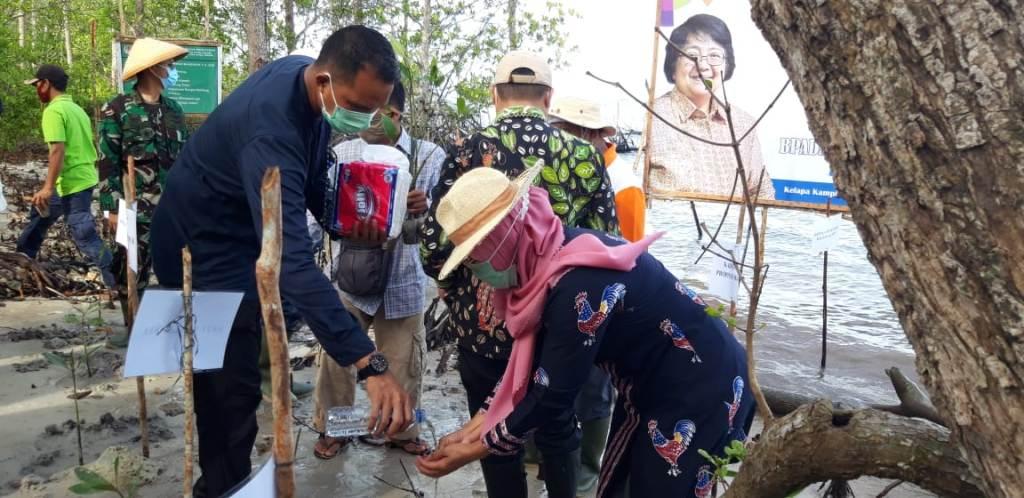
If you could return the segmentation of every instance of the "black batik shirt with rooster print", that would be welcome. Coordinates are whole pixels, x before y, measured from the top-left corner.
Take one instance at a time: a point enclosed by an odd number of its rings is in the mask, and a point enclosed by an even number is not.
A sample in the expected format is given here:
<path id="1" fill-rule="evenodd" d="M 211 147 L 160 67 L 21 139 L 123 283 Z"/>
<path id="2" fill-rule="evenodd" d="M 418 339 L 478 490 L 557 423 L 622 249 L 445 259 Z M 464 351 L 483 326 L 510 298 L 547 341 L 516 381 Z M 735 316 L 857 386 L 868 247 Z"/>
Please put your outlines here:
<path id="1" fill-rule="evenodd" d="M 579 266 L 569 271 L 548 290 L 535 344 L 532 379 L 513 411 L 483 436 L 492 455 L 512 455 L 519 451 L 536 428 L 572 416 L 573 404 L 595 365 L 608 373 L 618 393 L 596 497 L 617 496 L 614 490 L 628 481 L 630 497 L 711 497 L 713 470 L 700 451 L 719 456 L 735 441 L 744 442 L 756 409 L 749 386 L 745 351 L 716 313 L 709 313 L 703 298 L 682 283 L 649 253 L 642 253 L 631 270 L 623 271 Z M 594 235 L 609 247 L 624 244 L 624 240 L 581 229 L 566 229 L 565 244 L 580 236 Z M 482 409 L 489 410 L 489 398 Z"/>
<path id="2" fill-rule="evenodd" d="M 537 183 L 548 191 L 552 208 L 566 227 L 580 227 L 617 235 L 619 231 L 614 194 L 601 156 L 590 143 L 550 126 L 543 111 L 534 107 L 515 106 L 502 110 L 491 125 L 457 144 L 443 166 L 431 199 L 441 199 L 461 175 L 475 167 L 493 167 L 513 178 L 542 159 L 545 164 Z M 446 293 L 445 302 L 451 312 L 451 322 L 460 348 L 488 358 L 507 359 L 511 352 L 512 340 L 503 322 L 495 317 L 491 300 L 493 289 L 475 278 L 464 265 L 438 284 Z M 421 230 L 421 255 L 426 274 L 435 280 L 453 248 L 436 219 L 435 212 L 438 203 L 434 203 Z"/>

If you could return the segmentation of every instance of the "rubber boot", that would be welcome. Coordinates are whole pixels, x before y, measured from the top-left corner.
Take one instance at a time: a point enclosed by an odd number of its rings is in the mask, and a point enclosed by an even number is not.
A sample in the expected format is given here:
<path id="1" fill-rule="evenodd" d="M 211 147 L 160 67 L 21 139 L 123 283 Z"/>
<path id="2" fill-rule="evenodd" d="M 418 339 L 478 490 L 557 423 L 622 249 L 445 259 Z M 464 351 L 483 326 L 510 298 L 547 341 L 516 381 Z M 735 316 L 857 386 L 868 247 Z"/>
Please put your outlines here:
<path id="1" fill-rule="evenodd" d="M 553 455 L 548 453 L 543 454 L 544 473 L 546 490 L 549 498 L 576 498 L 577 483 L 580 465 L 581 450 L 577 449 L 571 452 Z"/>
<path id="2" fill-rule="evenodd" d="M 528 498 L 528 491 L 525 472 L 521 460 L 504 461 L 499 463 L 488 462 L 486 459 L 480 462 L 489 498 Z"/>
<path id="3" fill-rule="evenodd" d="M 589 421 L 582 424 L 581 447 L 581 464 L 577 487 L 577 494 L 581 496 L 591 492 L 597 484 L 601 468 L 602 456 L 606 446 L 611 421 L 611 417 L 607 417 Z"/>

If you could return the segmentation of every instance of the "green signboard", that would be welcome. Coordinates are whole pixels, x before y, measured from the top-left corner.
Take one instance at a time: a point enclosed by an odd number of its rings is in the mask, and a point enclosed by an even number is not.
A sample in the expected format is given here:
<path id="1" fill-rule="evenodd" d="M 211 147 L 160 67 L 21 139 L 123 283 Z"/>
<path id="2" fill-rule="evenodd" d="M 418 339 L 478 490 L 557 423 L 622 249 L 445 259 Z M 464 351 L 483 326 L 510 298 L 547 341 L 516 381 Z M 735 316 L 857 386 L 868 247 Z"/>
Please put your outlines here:
<path id="1" fill-rule="evenodd" d="M 180 104 L 186 114 L 210 114 L 221 100 L 221 49 L 219 45 L 200 42 L 190 42 L 175 40 L 166 40 L 186 48 L 190 51 L 186 56 L 175 63 L 180 77 L 175 86 L 165 93 Z M 116 81 L 120 82 L 120 76 L 131 47 L 131 41 L 116 41 L 114 43 L 114 53 L 118 55 L 115 73 Z M 136 80 L 132 79 L 122 83 L 121 92 L 126 93 L 131 91 Z"/>

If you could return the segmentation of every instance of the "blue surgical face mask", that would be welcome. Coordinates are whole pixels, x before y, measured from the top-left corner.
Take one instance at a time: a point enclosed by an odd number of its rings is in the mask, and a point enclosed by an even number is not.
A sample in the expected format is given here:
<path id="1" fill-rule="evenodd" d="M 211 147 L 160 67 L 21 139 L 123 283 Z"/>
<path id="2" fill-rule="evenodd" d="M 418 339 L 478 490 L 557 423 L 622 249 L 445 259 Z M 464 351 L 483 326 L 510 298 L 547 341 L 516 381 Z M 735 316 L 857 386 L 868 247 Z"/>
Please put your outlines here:
<path id="1" fill-rule="evenodd" d="M 321 93 L 322 107 L 322 114 L 332 129 L 340 133 L 347 134 L 354 134 L 360 132 L 369 128 L 375 113 L 364 113 L 350 110 L 338 105 L 333 88 L 333 83 L 329 73 L 322 73 L 327 75 L 332 98 L 335 107 L 333 113 L 328 113 Z"/>
<path id="2" fill-rule="evenodd" d="M 173 87 L 177 83 L 179 76 L 177 70 L 175 66 L 172 65 L 166 68 L 167 75 L 160 78 L 164 91 Z"/>
<path id="3" fill-rule="evenodd" d="M 508 268 L 504 270 L 496 270 L 489 260 L 481 263 L 474 263 L 466 262 L 466 266 L 470 269 L 479 280 L 486 283 L 496 289 L 507 289 L 518 286 L 517 265 L 514 263 Z"/>

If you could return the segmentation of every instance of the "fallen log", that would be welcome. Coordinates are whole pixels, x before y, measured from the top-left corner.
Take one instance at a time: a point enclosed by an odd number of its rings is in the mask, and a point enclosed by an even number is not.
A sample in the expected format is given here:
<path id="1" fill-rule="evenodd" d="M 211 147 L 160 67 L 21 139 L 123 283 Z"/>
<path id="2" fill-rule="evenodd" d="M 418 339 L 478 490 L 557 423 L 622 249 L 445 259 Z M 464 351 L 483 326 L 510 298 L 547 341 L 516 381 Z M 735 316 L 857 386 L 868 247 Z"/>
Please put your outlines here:
<path id="1" fill-rule="evenodd" d="M 911 482 L 938 495 L 971 498 L 984 496 L 978 487 L 978 481 L 970 472 L 957 447 L 951 443 L 949 429 L 925 420 L 918 420 L 874 409 L 851 410 L 837 410 L 830 401 L 821 400 L 802 406 L 775 421 L 750 448 L 739 472 L 724 496 L 730 498 L 741 497 L 780 498 L 809 485 L 835 479 L 853 479 L 865 475 Z"/>

